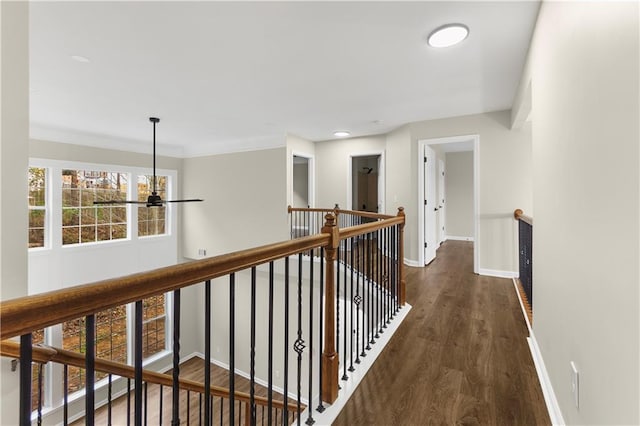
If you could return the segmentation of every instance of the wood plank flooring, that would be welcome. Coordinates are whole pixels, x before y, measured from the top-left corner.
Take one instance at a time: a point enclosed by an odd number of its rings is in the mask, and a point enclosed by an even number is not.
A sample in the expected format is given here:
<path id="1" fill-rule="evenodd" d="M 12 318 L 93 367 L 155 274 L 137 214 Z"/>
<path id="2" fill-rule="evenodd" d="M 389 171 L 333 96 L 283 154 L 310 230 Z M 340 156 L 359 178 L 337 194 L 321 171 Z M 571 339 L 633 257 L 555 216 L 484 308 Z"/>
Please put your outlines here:
<path id="1" fill-rule="evenodd" d="M 508 279 L 484 277 L 473 274 L 473 246 L 470 242 L 449 241 L 442 244 L 435 261 L 425 268 L 406 268 L 407 301 L 414 307 L 337 418 L 333 425 L 428 425 L 453 424 L 476 425 L 549 425 L 550 421 L 526 340 L 528 333 L 512 281 Z"/>

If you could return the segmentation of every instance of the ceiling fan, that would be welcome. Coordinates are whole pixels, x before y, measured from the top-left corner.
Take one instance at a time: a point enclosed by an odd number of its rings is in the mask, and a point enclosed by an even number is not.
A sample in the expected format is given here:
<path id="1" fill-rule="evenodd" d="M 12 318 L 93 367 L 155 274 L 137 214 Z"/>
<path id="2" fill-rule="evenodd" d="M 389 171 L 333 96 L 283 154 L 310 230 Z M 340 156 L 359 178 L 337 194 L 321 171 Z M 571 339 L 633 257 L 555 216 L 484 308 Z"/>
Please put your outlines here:
<path id="1" fill-rule="evenodd" d="M 150 117 L 149 119 L 153 124 L 153 170 L 152 193 L 148 196 L 147 201 L 119 200 L 97 201 L 92 202 L 94 205 L 115 204 L 142 204 L 147 206 L 145 207 L 161 207 L 165 203 L 197 202 L 202 202 L 202 199 L 193 199 L 171 200 L 162 200 L 160 195 L 158 195 L 156 185 L 156 124 L 161 120 L 156 117 Z"/>

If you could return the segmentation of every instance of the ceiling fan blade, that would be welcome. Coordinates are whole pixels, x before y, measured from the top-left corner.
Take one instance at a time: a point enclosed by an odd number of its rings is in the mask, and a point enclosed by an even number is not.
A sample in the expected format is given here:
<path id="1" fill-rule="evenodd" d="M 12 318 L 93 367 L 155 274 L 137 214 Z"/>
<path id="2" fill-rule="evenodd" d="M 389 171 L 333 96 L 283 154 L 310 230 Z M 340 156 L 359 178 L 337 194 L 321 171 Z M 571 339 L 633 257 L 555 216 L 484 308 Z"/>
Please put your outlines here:
<path id="1" fill-rule="evenodd" d="M 168 203 L 172 203 L 191 202 L 200 202 L 205 201 L 202 199 L 184 199 L 180 200 L 167 200 L 162 202 Z"/>
<path id="2" fill-rule="evenodd" d="M 121 200 L 109 200 L 107 201 L 94 201 L 93 204 L 96 205 L 108 205 L 127 204 L 144 204 L 148 203 L 145 201 L 141 201 Z"/>

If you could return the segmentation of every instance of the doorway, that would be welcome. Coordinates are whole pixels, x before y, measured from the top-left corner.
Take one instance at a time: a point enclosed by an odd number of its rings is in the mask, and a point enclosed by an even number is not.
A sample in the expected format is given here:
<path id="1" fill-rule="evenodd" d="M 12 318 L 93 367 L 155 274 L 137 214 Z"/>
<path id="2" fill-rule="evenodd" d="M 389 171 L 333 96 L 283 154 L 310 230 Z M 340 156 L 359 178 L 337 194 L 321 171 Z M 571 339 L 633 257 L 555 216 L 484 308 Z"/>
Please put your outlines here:
<path id="1" fill-rule="evenodd" d="M 384 193 L 381 187 L 382 175 L 382 154 L 373 155 L 351 156 L 351 195 L 350 200 L 351 204 L 350 208 L 353 210 L 372 212 L 376 213 L 383 212 L 382 194 Z"/>
<path id="2" fill-rule="evenodd" d="M 294 153 L 292 160 L 292 186 L 291 203 L 292 207 L 306 208 L 307 207 L 314 207 L 313 163 L 313 158 Z"/>
<path id="3" fill-rule="evenodd" d="M 479 267 L 479 246 L 478 242 L 479 222 L 479 135 L 466 135 L 444 138 L 418 140 L 418 147 L 418 172 L 419 177 L 418 186 L 418 202 L 423 208 L 418 209 L 418 224 L 419 264 L 426 265 L 436 258 L 436 250 L 440 243 L 445 237 L 442 227 L 446 227 L 444 211 L 447 199 L 438 195 L 444 193 L 444 181 L 447 177 L 443 167 L 438 160 L 438 154 L 443 158 L 446 152 L 473 151 L 473 234 L 474 256 L 474 273 L 478 273 Z"/>

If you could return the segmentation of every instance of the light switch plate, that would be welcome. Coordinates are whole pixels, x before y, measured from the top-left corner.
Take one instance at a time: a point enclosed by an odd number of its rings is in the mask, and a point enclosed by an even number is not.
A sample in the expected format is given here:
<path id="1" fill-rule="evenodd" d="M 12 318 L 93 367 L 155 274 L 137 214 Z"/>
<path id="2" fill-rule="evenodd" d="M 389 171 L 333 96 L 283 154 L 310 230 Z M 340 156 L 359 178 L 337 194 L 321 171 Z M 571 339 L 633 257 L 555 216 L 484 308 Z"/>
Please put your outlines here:
<path id="1" fill-rule="evenodd" d="M 574 362 L 570 362 L 571 372 L 571 388 L 575 406 L 577 408 L 579 408 L 579 374 L 576 366 Z"/>

